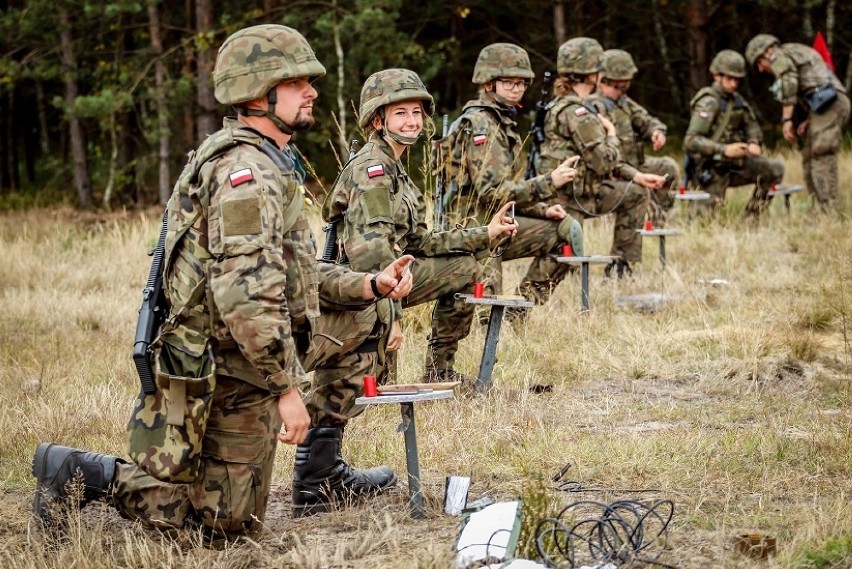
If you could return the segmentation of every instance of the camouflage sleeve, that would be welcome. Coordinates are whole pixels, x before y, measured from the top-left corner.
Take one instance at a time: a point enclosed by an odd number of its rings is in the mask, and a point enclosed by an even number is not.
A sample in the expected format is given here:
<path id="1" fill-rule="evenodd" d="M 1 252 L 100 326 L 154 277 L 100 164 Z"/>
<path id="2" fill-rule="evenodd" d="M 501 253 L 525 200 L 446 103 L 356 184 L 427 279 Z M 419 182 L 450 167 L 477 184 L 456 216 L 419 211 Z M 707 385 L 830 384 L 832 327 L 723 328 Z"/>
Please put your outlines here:
<path id="1" fill-rule="evenodd" d="M 416 250 L 407 252 L 419 253 L 427 257 L 462 251 L 474 253 L 487 249 L 489 245 L 488 230 L 487 225 L 462 229 L 455 228 L 444 231 L 430 231 L 420 236 L 420 240 L 416 244 L 412 243 Z"/>
<path id="2" fill-rule="evenodd" d="M 746 104 L 745 123 L 745 127 L 747 138 L 747 142 L 752 143 L 762 144 L 762 130 L 753 109 L 750 105 Z"/>
<path id="3" fill-rule="evenodd" d="M 650 114 L 647 110 L 632 99 L 628 99 L 628 104 L 630 108 L 633 130 L 637 133 L 642 140 L 649 141 L 653 133 L 658 130 L 667 134 L 667 128 L 665 124 L 657 118 Z"/>
<path id="4" fill-rule="evenodd" d="M 638 169 L 626 162 L 620 162 L 615 169 L 614 172 L 619 179 L 630 181 L 634 178 L 639 171 Z"/>
<path id="5" fill-rule="evenodd" d="M 685 147 L 687 152 L 704 156 L 712 156 L 724 151 L 724 145 L 711 139 L 712 131 L 719 109 L 717 100 L 710 96 L 704 96 L 694 103 L 690 122 L 685 137 Z"/>
<path id="6" fill-rule="evenodd" d="M 359 310 L 371 305 L 372 301 L 364 300 L 363 295 L 364 277 L 372 273 L 357 272 L 338 264 L 327 262 L 317 262 L 319 278 L 319 296 L 322 309 L 331 310 Z"/>
<path id="7" fill-rule="evenodd" d="M 606 131 L 596 115 L 583 106 L 579 105 L 569 105 L 560 114 L 558 119 L 562 132 L 569 133 L 581 155 L 581 159 L 586 167 L 600 176 L 604 176 L 614 171 L 620 160 L 619 142 L 616 136 L 607 136 Z"/>
<path id="8" fill-rule="evenodd" d="M 291 332 L 291 325 L 286 302 L 285 261 L 282 254 L 284 229 L 282 225 L 286 194 L 279 174 L 272 164 L 258 161 L 259 152 L 253 149 L 254 155 L 241 145 L 218 161 L 208 182 L 211 186 L 208 232 L 211 252 L 215 259 L 210 269 L 210 287 L 214 302 L 231 335 L 246 358 L 265 378 L 270 392 L 278 394 L 297 386 L 306 379 Z"/>
<path id="9" fill-rule="evenodd" d="M 392 179 L 389 175 L 370 177 L 366 174 L 366 168 L 355 167 L 343 171 L 332 193 L 338 193 L 338 186 L 343 185 L 346 194 L 350 196 L 348 208 L 346 212 L 343 240 L 343 246 L 352 268 L 357 271 L 377 272 L 395 260 L 402 252 L 402 248 L 398 243 L 391 199 Z"/>
<path id="10" fill-rule="evenodd" d="M 509 146 L 505 135 L 485 111 L 469 114 L 462 126 L 456 141 L 457 148 L 461 148 L 464 164 L 481 206 L 494 210 L 508 201 L 514 200 L 517 206 L 522 207 L 550 199 L 556 193 L 550 174 L 539 175 L 529 180 L 520 179 L 523 170 L 516 166 L 516 158 Z"/>
<path id="11" fill-rule="evenodd" d="M 795 105 L 797 102 L 797 97 L 799 86 L 799 81 L 798 72 L 794 63 L 790 58 L 779 49 L 775 48 L 776 58 L 771 64 L 771 70 L 774 76 L 780 81 L 781 89 L 781 98 L 780 103 L 783 105 Z"/>

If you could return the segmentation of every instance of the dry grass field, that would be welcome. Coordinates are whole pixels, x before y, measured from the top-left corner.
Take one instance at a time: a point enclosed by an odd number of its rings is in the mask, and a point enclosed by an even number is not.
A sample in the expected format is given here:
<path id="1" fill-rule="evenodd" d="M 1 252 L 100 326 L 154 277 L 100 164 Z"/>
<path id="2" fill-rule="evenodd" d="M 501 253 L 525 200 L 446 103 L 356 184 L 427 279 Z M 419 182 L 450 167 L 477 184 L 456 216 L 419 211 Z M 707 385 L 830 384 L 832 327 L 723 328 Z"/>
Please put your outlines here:
<path id="1" fill-rule="evenodd" d="M 100 503 L 72 516 L 68 538 L 61 541 L 44 536 L 30 517 L 32 453 L 42 440 L 124 455 L 125 422 L 138 386 L 130 357 L 136 312 L 159 222 L 159 211 L 98 214 L 53 209 L 0 216 L 0 568 L 151 567 L 450 568 L 460 520 L 442 513 L 443 486 L 446 475 L 472 476 L 471 500 L 485 496 L 501 501 L 521 496 L 534 510 L 552 512 L 576 500 L 670 499 L 675 505 L 664 562 L 681 568 L 852 568 L 852 194 L 852 157 L 844 157 L 842 216 L 814 216 L 805 195 L 794 196 L 789 216 L 777 199 L 760 225 L 745 224 L 740 215 L 751 189 L 734 189 L 716 221 L 690 221 L 683 203 L 670 223 L 685 234 L 668 240 L 668 269 L 660 271 L 656 240 L 645 240 L 645 258 L 632 280 L 606 281 L 599 267 L 592 269 L 591 312 L 579 314 L 579 279 L 574 275 L 559 286 L 550 305 L 536 310 L 524 327 L 504 326 L 491 393 L 419 405 L 417 420 L 422 480 L 427 500 L 427 519 L 413 521 L 408 514 L 404 447 L 397 405 L 368 409 L 348 427 L 344 453 L 355 466 L 390 465 L 402 476 L 397 490 L 359 507 L 294 522 L 288 514 L 293 448 L 280 446 L 266 529 L 259 538 L 218 549 L 205 549 L 193 531 L 167 537 L 128 523 Z M 410 311 L 399 369 L 404 382 L 420 377 L 429 310 Z M 734 552 L 731 537 L 753 531 L 777 537 L 777 554 L 764 561 Z M 458 369 L 475 375 L 486 331 L 477 326 L 461 348 Z M 663 292 L 668 300 L 652 312 L 617 306 L 616 295 Z M 587 222 L 587 250 L 606 254 L 611 240 L 611 220 Z M 577 494 L 552 490 L 551 476 L 570 462 L 568 476 L 582 485 Z M 787 181 L 801 181 L 800 165 L 790 158 Z M 517 283 L 524 263 L 511 262 L 507 282 Z M 533 384 L 553 384 L 552 392 L 532 393 Z M 726 285 L 705 284 L 710 279 L 725 279 Z"/>

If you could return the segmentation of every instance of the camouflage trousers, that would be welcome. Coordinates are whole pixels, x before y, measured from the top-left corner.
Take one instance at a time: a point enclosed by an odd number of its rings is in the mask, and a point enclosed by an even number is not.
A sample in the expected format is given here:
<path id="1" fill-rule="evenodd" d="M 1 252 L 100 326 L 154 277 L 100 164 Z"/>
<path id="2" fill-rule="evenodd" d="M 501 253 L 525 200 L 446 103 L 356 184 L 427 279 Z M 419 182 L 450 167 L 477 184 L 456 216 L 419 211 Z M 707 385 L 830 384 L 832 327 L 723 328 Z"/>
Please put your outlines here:
<path id="1" fill-rule="evenodd" d="M 665 211 L 672 208 L 675 201 L 673 196 L 676 192 L 679 182 L 679 171 L 676 161 L 669 157 L 647 157 L 639 167 L 640 172 L 664 176 L 669 175 L 668 182 L 662 188 L 650 190 L 649 217 L 658 225 L 664 223 L 666 218 Z"/>
<path id="2" fill-rule="evenodd" d="M 418 257 L 412 268 L 414 287 L 409 295 L 404 301 L 403 307 L 420 305 L 427 302 L 436 301 L 432 313 L 432 326 L 427 342 L 426 369 L 453 369 L 455 356 L 460 340 L 466 337 L 469 333 L 474 314 L 474 306 L 454 297 L 457 292 L 471 293 L 474 283 L 482 280 L 480 265 L 471 254 L 460 254 L 431 257 Z"/>
<path id="3" fill-rule="evenodd" d="M 558 221 L 520 216 L 515 216 L 519 227 L 517 234 L 506 243 L 501 254 L 489 257 L 483 271 L 486 288 L 490 294 L 503 294 L 503 284 L 502 262 L 511 260 L 532 257 L 532 261 L 518 287 L 518 293 L 537 304 L 544 304 L 548 301 L 553 290 L 568 274 L 570 266 L 555 261 L 550 255 L 556 252 L 564 242 L 558 235 Z"/>
<path id="4" fill-rule="evenodd" d="M 783 163 L 779 160 L 762 156 L 749 156 L 738 160 L 734 163 L 724 162 L 708 169 L 710 181 L 701 188 L 711 194 L 712 199 L 700 207 L 706 212 L 719 207 L 725 200 L 726 192 L 728 187 L 755 184 L 754 190 L 745 210 L 746 215 L 758 217 L 766 208 L 771 198 L 768 194 L 770 187 L 774 184 L 780 183 L 783 178 L 784 172 Z"/>
<path id="5" fill-rule="evenodd" d="M 614 237 L 611 254 L 621 257 L 631 263 L 640 262 L 642 257 L 642 237 L 636 230 L 642 228 L 649 202 L 649 192 L 641 186 L 632 182 L 605 180 L 594 189 L 594 195 L 575 196 L 559 193 L 564 208 L 576 219 L 580 221 L 586 218 L 602 216 L 611 213 L 615 215 Z"/>
<path id="6" fill-rule="evenodd" d="M 804 179 L 810 195 L 823 211 L 836 208 L 838 196 L 838 158 L 842 137 L 842 130 L 850 115 L 850 101 L 846 95 L 838 92 L 838 98 L 827 110 L 820 114 L 810 112 L 809 117 L 809 124 L 802 149 L 802 162 Z"/>
<path id="7" fill-rule="evenodd" d="M 213 396 L 211 412 L 203 441 L 202 462 L 198 479 L 190 484 L 173 484 L 162 482 L 150 476 L 135 464 L 118 464 L 113 489 L 113 503 L 123 516 L 158 529 L 176 529 L 201 525 L 209 532 L 230 537 L 257 532 L 261 528 L 267 505 L 277 442 L 276 436 L 282 425 L 277 409 L 278 396 L 241 380 L 219 375 Z"/>
<path id="8" fill-rule="evenodd" d="M 383 333 L 387 327 L 381 323 L 375 304 L 363 310 L 338 312 L 322 312 L 315 331 L 311 347 L 303 360 L 303 368 L 314 371 L 310 385 L 303 389 L 305 405 L 311 418 L 311 427 L 324 426 L 335 427 L 344 425 L 351 418 L 363 412 L 363 406 L 355 406 L 355 399 L 363 395 L 363 376 L 367 374 L 380 375 L 380 353 L 385 354 L 380 348 L 387 341 Z M 381 306 L 389 308 L 390 302 L 384 299 Z"/>

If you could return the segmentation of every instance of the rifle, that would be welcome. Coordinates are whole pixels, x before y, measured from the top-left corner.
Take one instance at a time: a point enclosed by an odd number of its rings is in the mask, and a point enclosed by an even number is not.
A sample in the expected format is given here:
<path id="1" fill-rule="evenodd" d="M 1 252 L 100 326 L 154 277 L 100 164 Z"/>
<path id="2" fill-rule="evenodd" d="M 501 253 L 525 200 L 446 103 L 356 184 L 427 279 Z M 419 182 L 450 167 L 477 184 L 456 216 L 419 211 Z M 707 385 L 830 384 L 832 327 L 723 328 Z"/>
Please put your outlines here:
<path id="1" fill-rule="evenodd" d="M 550 97 L 550 85 L 552 81 L 552 73 L 546 70 L 544 73 L 540 100 L 537 101 L 534 121 L 530 133 L 530 137 L 531 143 L 527 166 L 524 175 L 524 179 L 531 179 L 537 175 L 537 171 L 535 163 L 540 155 L 540 148 L 545 139 L 544 130 L 544 125 L 547 111 L 547 107 Z"/>
<path id="2" fill-rule="evenodd" d="M 442 120 L 442 131 L 440 139 L 434 136 L 433 139 L 437 156 L 437 167 L 435 188 L 434 195 L 434 213 L 433 226 L 435 230 L 442 231 L 446 229 L 447 217 L 445 209 L 446 192 L 444 176 L 445 170 L 444 158 L 441 152 L 441 141 L 445 140 L 448 135 L 448 115 L 444 114 Z"/>
<path id="3" fill-rule="evenodd" d="M 336 224 L 337 218 L 323 226 L 322 231 L 326 234 L 326 238 L 321 259 L 323 262 L 337 262 L 340 254 Z M 360 148 L 360 143 L 357 139 L 353 139 L 350 145 L 347 163 L 353 159 Z"/>
<path id="4" fill-rule="evenodd" d="M 153 350 L 151 346 L 166 318 L 169 308 L 162 286 L 165 251 L 165 242 L 168 222 L 167 211 L 163 216 L 162 227 L 156 247 L 147 254 L 153 257 L 148 279 L 145 287 L 142 292 L 142 302 L 139 312 L 134 342 L 133 359 L 141 385 L 142 391 L 149 395 L 155 393 L 157 389 L 151 358 Z"/>

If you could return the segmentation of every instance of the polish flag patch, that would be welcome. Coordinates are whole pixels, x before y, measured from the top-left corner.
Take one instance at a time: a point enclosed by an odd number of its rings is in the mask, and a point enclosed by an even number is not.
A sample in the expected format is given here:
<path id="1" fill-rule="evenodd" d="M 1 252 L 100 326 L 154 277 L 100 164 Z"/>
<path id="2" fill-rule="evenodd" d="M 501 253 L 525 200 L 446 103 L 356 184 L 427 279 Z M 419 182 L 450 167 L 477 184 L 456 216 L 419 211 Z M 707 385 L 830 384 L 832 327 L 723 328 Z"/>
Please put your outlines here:
<path id="1" fill-rule="evenodd" d="M 589 111 L 585 107 L 581 107 L 576 108 L 574 112 L 576 116 L 582 116 L 587 115 Z"/>
<path id="2" fill-rule="evenodd" d="M 699 116 L 701 119 L 705 119 L 709 118 L 709 113 L 702 111 L 700 113 L 699 111 Z"/>
<path id="3" fill-rule="evenodd" d="M 230 183 L 233 188 L 247 182 L 254 180 L 252 172 L 250 168 L 245 168 L 234 172 L 229 175 Z"/>
<path id="4" fill-rule="evenodd" d="M 384 171 L 383 165 L 379 164 L 380 165 L 375 165 L 367 167 L 367 173 L 369 178 L 377 177 L 379 176 L 383 176 L 385 172 Z"/>
<path id="5" fill-rule="evenodd" d="M 478 134 L 480 135 L 474 135 L 473 140 L 474 145 L 481 145 L 486 143 L 487 141 L 487 135 L 483 134 Z"/>

